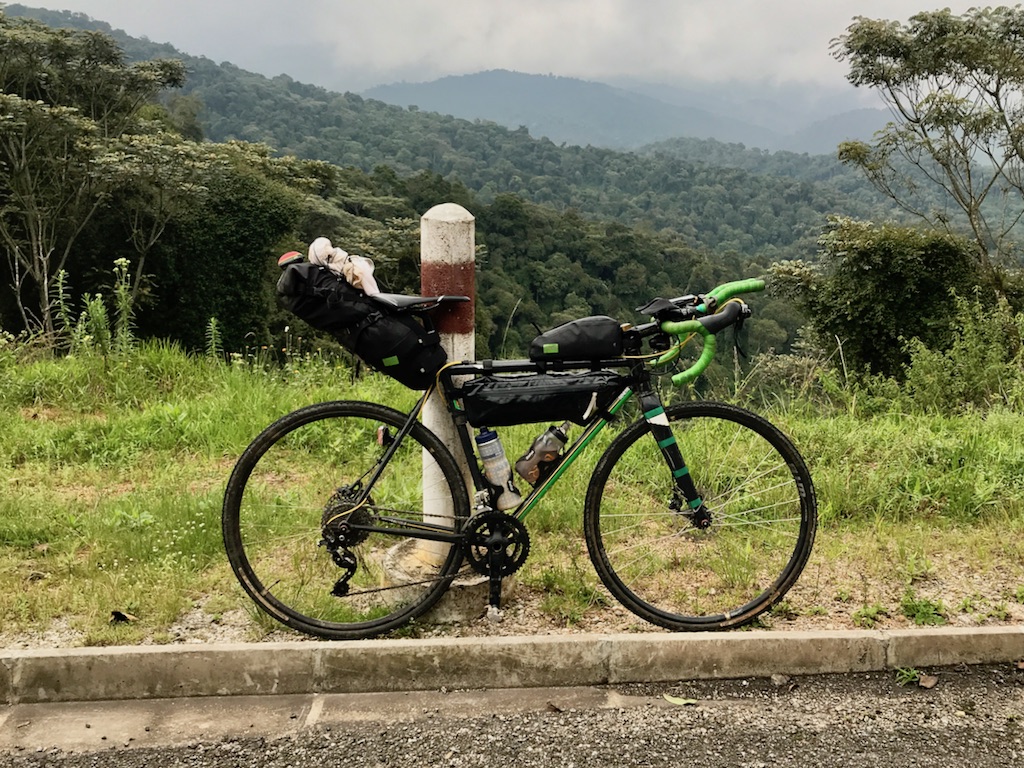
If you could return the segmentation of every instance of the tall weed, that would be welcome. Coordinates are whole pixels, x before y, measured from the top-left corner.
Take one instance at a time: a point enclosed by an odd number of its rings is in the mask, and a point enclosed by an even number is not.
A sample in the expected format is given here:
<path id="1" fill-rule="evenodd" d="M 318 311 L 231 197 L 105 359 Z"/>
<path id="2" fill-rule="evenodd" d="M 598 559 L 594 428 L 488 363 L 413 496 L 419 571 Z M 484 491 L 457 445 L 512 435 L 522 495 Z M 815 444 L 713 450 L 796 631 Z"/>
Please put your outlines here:
<path id="1" fill-rule="evenodd" d="M 976 296 L 973 300 L 956 298 L 954 341 L 948 350 L 929 349 L 916 339 L 908 343 L 911 361 L 907 369 L 904 390 L 909 406 L 919 410 L 950 413 L 969 409 L 984 410 L 997 405 L 1006 405 L 1018 408 L 1024 403 L 1024 355 L 1021 350 L 1024 333 L 1024 315 L 1013 313 L 1005 299 L 1000 298 L 995 305 L 983 305 Z"/>

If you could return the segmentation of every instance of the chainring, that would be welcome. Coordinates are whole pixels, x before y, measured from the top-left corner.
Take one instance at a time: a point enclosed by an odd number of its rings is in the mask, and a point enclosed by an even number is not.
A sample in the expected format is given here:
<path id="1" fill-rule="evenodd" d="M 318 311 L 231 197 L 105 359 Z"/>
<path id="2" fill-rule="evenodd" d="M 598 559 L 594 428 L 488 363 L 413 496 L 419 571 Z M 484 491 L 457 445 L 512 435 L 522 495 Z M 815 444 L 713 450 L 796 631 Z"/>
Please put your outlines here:
<path id="1" fill-rule="evenodd" d="M 474 570 L 483 575 L 504 577 L 510 575 L 520 568 L 527 558 L 530 548 L 530 538 L 525 525 L 518 519 L 506 513 L 497 511 L 490 511 L 475 515 L 467 521 L 463 543 L 463 554 Z"/>

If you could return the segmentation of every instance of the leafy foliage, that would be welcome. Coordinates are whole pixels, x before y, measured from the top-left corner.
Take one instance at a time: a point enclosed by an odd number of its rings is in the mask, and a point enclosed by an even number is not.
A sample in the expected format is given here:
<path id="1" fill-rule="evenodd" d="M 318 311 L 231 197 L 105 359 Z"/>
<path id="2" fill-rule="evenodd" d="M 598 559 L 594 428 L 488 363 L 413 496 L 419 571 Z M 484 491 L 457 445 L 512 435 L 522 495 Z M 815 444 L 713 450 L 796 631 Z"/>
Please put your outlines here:
<path id="1" fill-rule="evenodd" d="M 943 233 L 890 224 L 882 225 L 833 216 L 828 230 L 820 237 L 820 265 L 786 262 L 774 266 L 773 273 L 803 308 L 819 337 L 827 346 L 838 343 L 845 361 L 854 370 L 901 377 L 909 357 L 904 341 L 917 338 L 925 347 L 945 348 L 951 340 L 950 324 L 956 309 L 951 292 L 969 290 L 979 283 L 972 247 L 966 240 Z"/>
<path id="2" fill-rule="evenodd" d="M 958 17 L 947 9 L 915 14 L 907 24 L 858 17 L 845 34 L 832 42 L 835 58 L 850 63 L 849 82 L 877 90 L 889 105 L 894 118 L 873 143 L 851 142 L 840 147 L 840 158 L 863 171 L 869 180 L 901 207 L 944 229 L 965 222 L 972 234 L 983 273 L 993 272 L 991 254 L 1005 255 L 1008 239 L 1021 217 L 1020 195 L 1024 190 L 1024 58 L 1024 8 L 973 8 Z M 930 209 L 917 192 L 926 186 L 936 187 L 961 216 L 955 219 L 946 208 Z"/>
<path id="3" fill-rule="evenodd" d="M 952 325 L 952 343 L 946 348 L 930 348 L 918 339 L 911 341 L 909 348 L 910 359 L 905 384 L 915 408 L 937 412 L 954 412 L 966 409 L 986 410 L 996 405 L 1016 405 L 1024 393 L 1024 315 L 1012 313 L 1006 300 L 1001 297 L 994 302 L 983 302 L 976 296 L 970 300 L 965 297 L 958 297 L 955 304 L 956 312 Z"/>

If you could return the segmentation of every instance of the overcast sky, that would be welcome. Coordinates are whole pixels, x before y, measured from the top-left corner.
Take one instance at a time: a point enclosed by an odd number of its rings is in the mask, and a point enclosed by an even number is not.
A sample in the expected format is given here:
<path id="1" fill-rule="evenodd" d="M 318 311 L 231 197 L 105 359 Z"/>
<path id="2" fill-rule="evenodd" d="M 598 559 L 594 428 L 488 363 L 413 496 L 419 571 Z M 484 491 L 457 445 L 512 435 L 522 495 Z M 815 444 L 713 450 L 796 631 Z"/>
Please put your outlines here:
<path id="1" fill-rule="evenodd" d="M 985 3 L 913 0 L 443 0 L 57 0 L 22 0 L 24 5 L 80 12 L 155 42 L 167 42 L 186 53 L 228 62 L 271 77 L 281 73 L 335 90 L 360 91 L 372 86 L 404 80 L 416 82 L 498 68 L 534 74 L 550 74 L 603 81 L 620 75 L 674 84 L 695 80 L 767 80 L 774 83 L 797 81 L 844 87 L 844 66 L 829 57 L 829 41 L 843 32 L 856 15 L 904 21 L 919 11 L 947 7 L 958 13 Z"/>

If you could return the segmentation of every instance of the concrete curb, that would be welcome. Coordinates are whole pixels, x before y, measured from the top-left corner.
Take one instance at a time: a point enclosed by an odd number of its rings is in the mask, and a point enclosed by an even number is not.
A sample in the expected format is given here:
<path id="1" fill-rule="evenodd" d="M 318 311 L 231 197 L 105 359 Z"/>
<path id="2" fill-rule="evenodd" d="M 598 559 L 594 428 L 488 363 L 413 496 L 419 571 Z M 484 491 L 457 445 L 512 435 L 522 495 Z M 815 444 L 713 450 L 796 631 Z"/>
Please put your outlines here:
<path id="1" fill-rule="evenodd" d="M 1024 659 L 1024 626 L 983 628 L 938 628 L 895 631 L 735 632 L 726 633 L 583 635 L 367 641 L 117 647 L 56 650 L 0 651 L 0 699 L 8 704 L 265 694 L 352 693 L 449 689 L 556 687 L 704 679 L 876 671 L 887 669 L 1009 662 Z"/>

